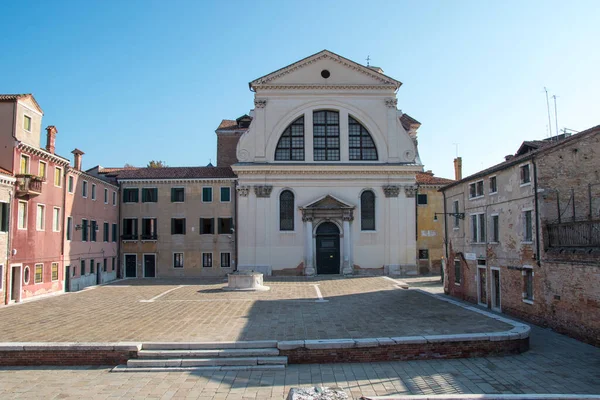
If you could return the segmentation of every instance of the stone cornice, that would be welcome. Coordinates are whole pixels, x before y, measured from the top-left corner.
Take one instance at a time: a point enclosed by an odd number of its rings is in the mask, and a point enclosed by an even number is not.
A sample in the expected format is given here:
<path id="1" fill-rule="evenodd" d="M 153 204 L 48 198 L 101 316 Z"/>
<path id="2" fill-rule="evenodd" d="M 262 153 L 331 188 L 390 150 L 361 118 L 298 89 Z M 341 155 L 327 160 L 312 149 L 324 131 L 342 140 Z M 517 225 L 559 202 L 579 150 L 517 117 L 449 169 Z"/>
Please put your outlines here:
<path id="1" fill-rule="evenodd" d="M 88 180 L 94 181 L 98 183 L 106 185 L 118 190 L 118 186 L 110 183 L 97 177 L 93 175 L 91 175 L 83 171 L 78 170 L 72 167 L 68 167 L 67 172 L 74 175 L 81 176 L 83 179 Z"/>
<path id="2" fill-rule="evenodd" d="M 339 90 L 343 90 L 347 91 L 354 90 L 362 91 L 367 90 L 395 90 L 395 85 L 362 85 L 358 84 L 352 85 L 343 84 L 337 85 L 327 85 L 309 84 L 303 85 L 299 84 L 291 85 L 279 85 L 269 84 L 267 85 L 262 85 L 256 88 L 257 91 L 276 90 L 325 90 L 330 91 Z"/>
<path id="3" fill-rule="evenodd" d="M 236 180 L 236 178 L 192 178 L 188 179 L 118 179 L 119 184 L 126 184 L 139 183 L 148 184 L 146 183 L 155 184 L 189 184 L 198 183 L 217 182 L 230 183 Z"/>
<path id="4" fill-rule="evenodd" d="M 0 185 L 9 186 L 13 186 L 16 181 L 16 178 L 6 175 L 0 173 Z"/>
<path id="5" fill-rule="evenodd" d="M 238 176 L 251 175 L 393 175 L 414 176 L 422 167 L 418 165 L 396 165 L 394 166 L 385 164 L 335 165 L 328 164 L 320 165 L 318 164 L 304 165 L 261 164 L 263 165 L 235 165 L 231 167 Z"/>
<path id="6" fill-rule="evenodd" d="M 20 141 L 17 147 L 20 151 L 25 153 L 35 155 L 41 158 L 59 165 L 65 167 L 69 165 L 70 161 L 64 158 L 48 152 L 42 149 L 31 146 Z"/>

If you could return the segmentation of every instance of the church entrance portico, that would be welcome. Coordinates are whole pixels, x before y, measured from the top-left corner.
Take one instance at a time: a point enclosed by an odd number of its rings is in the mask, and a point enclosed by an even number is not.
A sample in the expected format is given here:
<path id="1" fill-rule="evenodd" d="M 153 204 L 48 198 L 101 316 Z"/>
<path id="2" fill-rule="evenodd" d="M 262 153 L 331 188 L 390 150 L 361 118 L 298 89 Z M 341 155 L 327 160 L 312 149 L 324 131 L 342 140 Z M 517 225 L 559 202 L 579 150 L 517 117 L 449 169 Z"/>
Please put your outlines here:
<path id="1" fill-rule="evenodd" d="M 352 274 L 351 247 L 351 233 L 350 224 L 353 220 L 355 206 L 346 203 L 330 195 L 326 195 L 306 206 L 301 208 L 305 235 L 305 275 L 326 274 Z M 317 229 L 313 231 L 313 221 L 314 221 Z"/>

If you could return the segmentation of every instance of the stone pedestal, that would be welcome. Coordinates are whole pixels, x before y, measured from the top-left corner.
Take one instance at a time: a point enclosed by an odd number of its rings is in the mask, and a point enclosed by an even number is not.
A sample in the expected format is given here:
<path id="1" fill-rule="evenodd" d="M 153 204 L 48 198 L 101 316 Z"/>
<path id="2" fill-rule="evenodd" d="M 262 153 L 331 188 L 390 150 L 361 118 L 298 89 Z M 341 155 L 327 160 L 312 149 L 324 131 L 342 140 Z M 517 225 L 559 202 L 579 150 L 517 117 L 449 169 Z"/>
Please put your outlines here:
<path id="1" fill-rule="evenodd" d="M 269 287 L 263 285 L 263 274 L 258 272 L 250 271 L 239 271 L 234 273 L 228 274 L 228 286 L 223 288 L 223 290 L 230 291 L 266 291 L 270 289 Z"/>

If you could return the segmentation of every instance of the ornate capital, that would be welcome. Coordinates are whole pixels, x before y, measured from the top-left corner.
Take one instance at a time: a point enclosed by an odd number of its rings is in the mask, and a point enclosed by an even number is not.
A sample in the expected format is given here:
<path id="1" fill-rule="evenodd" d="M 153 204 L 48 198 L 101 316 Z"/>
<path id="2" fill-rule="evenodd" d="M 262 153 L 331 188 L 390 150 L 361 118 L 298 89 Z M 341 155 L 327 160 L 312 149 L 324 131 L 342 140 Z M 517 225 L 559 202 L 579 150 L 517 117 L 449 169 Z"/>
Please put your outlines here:
<path id="1" fill-rule="evenodd" d="M 415 197 L 417 189 L 415 186 L 404 186 L 405 192 L 406 197 L 410 197 L 411 198 Z"/>
<path id="2" fill-rule="evenodd" d="M 265 99 L 255 99 L 254 102 L 256 108 L 265 108 L 267 103 L 267 100 Z"/>
<path id="3" fill-rule="evenodd" d="M 310 214 L 303 212 L 302 219 L 303 222 L 313 222 L 314 218 L 314 217 L 311 212 Z"/>
<path id="4" fill-rule="evenodd" d="M 353 212 L 353 210 L 344 210 L 343 213 L 342 217 L 343 221 L 353 221 L 354 217 Z"/>
<path id="5" fill-rule="evenodd" d="M 238 195 L 242 197 L 247 197 L 249 193 L 249 186 L 239 186 L 237 189 Z"/>
<path id="6" fill-rule="evenodd" d="M 398 197 L 399 195 L 400 190 L 400 186 L 390 185 L 386 185 L 382 187 L 385 195 L 385 197 Z"/>
<path id="7" fill-rule="evenodd" d="M 397 99 L 395 98 L 387 98 L 389 99 L 385 99 L 385 103 L 387 107 L 392 108 L 396 108 L 397 106 Z"/>
<path id="8" fill-rule="evenodd" d="M 258 186 L 254 186 L 254 190 L 256 197 L 263 198 L 269 198 L 271 194 L 273 187 L 270 185 L 256 185 Z"/>

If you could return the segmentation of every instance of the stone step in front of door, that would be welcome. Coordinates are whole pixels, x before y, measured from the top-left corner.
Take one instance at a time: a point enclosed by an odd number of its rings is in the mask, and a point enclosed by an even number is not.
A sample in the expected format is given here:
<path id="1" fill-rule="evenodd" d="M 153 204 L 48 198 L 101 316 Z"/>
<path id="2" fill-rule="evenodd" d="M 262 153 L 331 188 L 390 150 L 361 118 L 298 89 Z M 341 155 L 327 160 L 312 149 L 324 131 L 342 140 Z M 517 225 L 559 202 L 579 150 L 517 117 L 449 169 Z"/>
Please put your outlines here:
<path id="1" fill-rule="evenodd" d="M 246 349 L 242 348 L 240 349 L 232 349 L 188 350 L 142 350 L 138 352 L 138 358 L 153 358 L 157 359 L 168 358 L 189 358 L 236 357 L 263 357 L 278 356 L 280 351 L 276 348 L 256 348 Z"/>
<path id="2" fill-rule="evenodd" d="M 239 357 L 217 358 L 182 358 L 160 359 L 130 359 L 127 363 L 127 367 L 135 368 L 136 367 L 188 367 L 211 366 L 244 366 L 267 365 L 287 365 L 287 357 L 280 356 L 274 357 Z"/>
<path id="3" fill-rule="evenodd" d="M 132 368 L 125 365 L 120 365 L 112 369 L 111 372 L 198 372 L 231 371 L 279 371 L 284 370 L 286 366 L 277 364 L 279 365 L 262 365 L 240 366 L 212 366 L 190 367 L 136 367 Z"/>
<path id="4" fill-rule="evenodd" d="M 204 350 L 227 349 L 248 349 L 271 348 L 277 348 L 277 341 L 273 340 L 263 340 L 259 341 L 248 341 L 226 342 L 148 342 L 142 344 L 142 350 Z"/>

